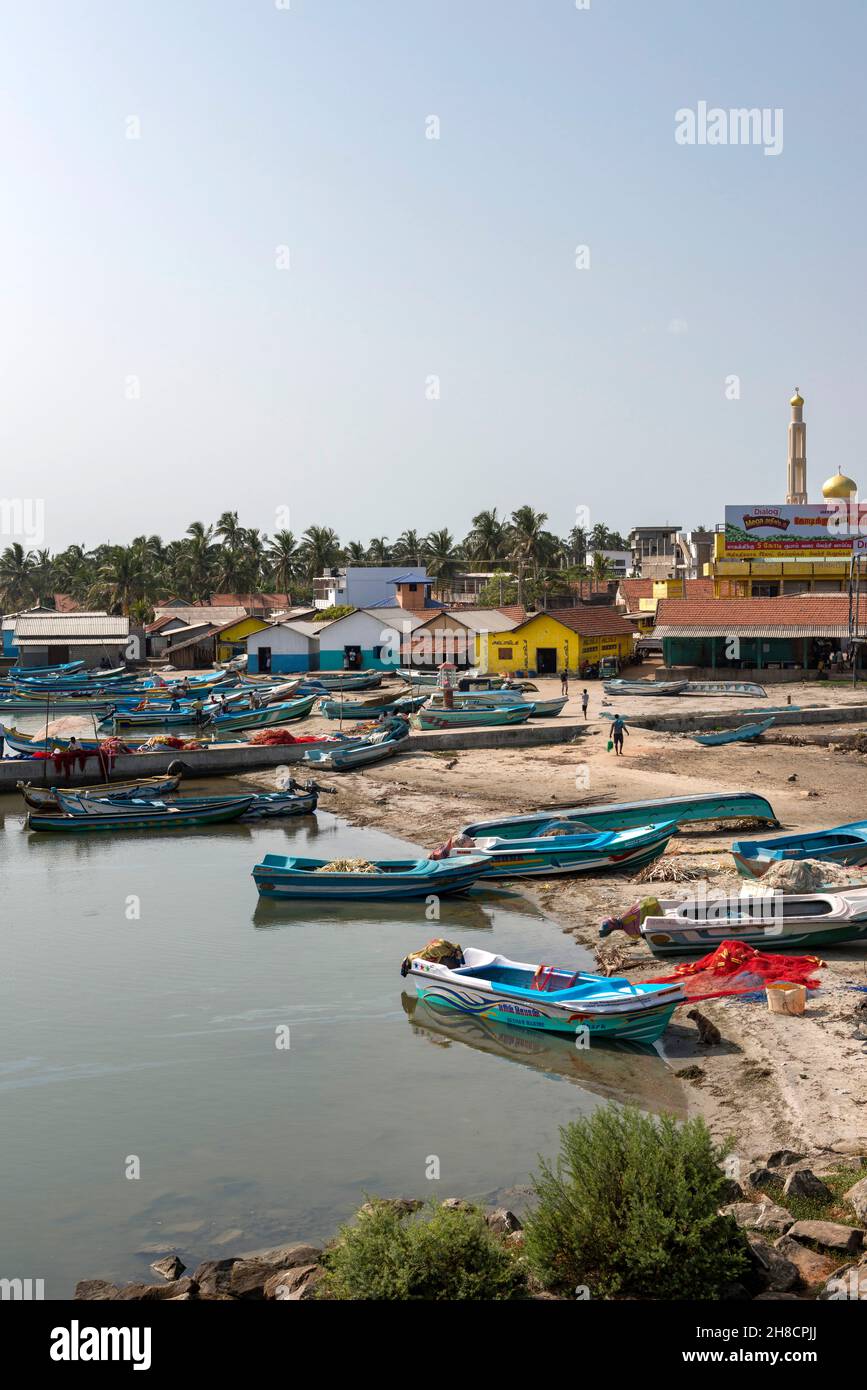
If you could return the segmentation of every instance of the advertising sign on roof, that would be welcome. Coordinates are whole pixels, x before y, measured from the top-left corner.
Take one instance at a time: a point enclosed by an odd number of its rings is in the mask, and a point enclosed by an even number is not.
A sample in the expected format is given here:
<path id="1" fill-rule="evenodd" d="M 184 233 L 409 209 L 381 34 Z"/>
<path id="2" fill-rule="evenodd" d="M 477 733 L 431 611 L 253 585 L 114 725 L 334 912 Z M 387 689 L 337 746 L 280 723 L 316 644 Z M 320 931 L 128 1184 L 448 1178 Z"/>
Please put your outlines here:
<path id="1" fill-rule="evenodd" d="M 797 557 L 848 557 L 852 554 L 854 536 L 867 535 L 867 507 L 841 501 L 816 504 L 755 506 L 725 506 L 725 555 L 737 558 Z"/>

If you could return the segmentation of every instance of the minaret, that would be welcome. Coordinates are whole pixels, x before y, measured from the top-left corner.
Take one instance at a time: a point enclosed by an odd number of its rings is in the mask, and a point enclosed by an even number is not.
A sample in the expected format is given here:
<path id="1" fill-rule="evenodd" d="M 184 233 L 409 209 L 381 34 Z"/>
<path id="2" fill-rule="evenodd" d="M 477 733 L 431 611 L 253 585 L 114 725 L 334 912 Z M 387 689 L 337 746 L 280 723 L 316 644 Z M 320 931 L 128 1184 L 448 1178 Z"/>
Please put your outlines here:
<path id="1" fill-rule="evenodd" d="M 806 465 L 806 425 L 803 419 L 803 410 L 804 402 L 797 387 L 790 403 L 792 410 L 792 418 L 788 428 L 787 505 L 804 505 L 808 504 Z"/>

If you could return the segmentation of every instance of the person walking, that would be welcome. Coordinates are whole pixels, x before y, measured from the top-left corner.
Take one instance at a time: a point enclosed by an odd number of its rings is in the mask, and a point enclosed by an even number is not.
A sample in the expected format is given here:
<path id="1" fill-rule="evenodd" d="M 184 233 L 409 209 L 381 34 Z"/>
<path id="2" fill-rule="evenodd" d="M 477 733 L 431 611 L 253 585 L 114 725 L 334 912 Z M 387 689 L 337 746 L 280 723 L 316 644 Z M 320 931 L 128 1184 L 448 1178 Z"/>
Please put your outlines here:
<path id="1" fill-rule="evenodd" d="M 588 691 L 585 687 L 582 691 L 581 700 L 581 708 L 585 721 L 588 717 L 589 695 Z"/>
<path id="2" fill-rule="evenodd" d="M 623 756 L 623 739 L 624 735 L 629 733 L 621 716 L 617 715 L 612 724 L 612 736 L 614 747 L 615 755 Z"/>
<path id="3" fill-rule="evenodd" d="M 568 696 L 568 671 L 564 668 L 561 672 L 561 695 L 565 697 Z"/>

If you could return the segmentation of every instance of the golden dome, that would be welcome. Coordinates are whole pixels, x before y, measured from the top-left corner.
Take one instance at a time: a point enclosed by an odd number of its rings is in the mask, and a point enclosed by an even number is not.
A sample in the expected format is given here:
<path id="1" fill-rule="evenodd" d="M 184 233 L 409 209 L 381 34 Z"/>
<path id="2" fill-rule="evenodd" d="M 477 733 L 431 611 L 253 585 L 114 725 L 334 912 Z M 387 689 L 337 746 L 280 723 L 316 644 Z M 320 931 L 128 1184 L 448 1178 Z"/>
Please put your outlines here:
<path id="1" fill-rule="evenodd" d="M 838 473 L 824 483 L 822 489 L 823 496 L 827 499 L 843 499 L 848 498 L 857 493 L 857 484 L 849 477 Z"/>
<path id="2" fill-rule="evenodd" d="M 796 386 L 795 393 L 790 400 L 790 405 L 795 406 L 804 406 L 804 401 L 799 392 L 799 390 Z"/>

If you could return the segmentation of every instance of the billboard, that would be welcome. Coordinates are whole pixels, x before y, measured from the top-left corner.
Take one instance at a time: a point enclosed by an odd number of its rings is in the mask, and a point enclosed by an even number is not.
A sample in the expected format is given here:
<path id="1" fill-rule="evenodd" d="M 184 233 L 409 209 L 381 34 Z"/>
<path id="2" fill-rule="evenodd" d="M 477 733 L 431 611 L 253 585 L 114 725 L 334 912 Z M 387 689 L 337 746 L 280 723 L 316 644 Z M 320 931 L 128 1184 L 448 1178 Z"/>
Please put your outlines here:
<path id="1" fill-rule="evenodd" d="M 816 504 L 755 506 L 725 506 L 725 555 L 734 558 L 778 557 L 797 556 L 806 558 L 827 557 L 849 558 L 852 554 L 854 537 L 867 536 L 867 504 L 850 503 L 840 501 Z"/>

